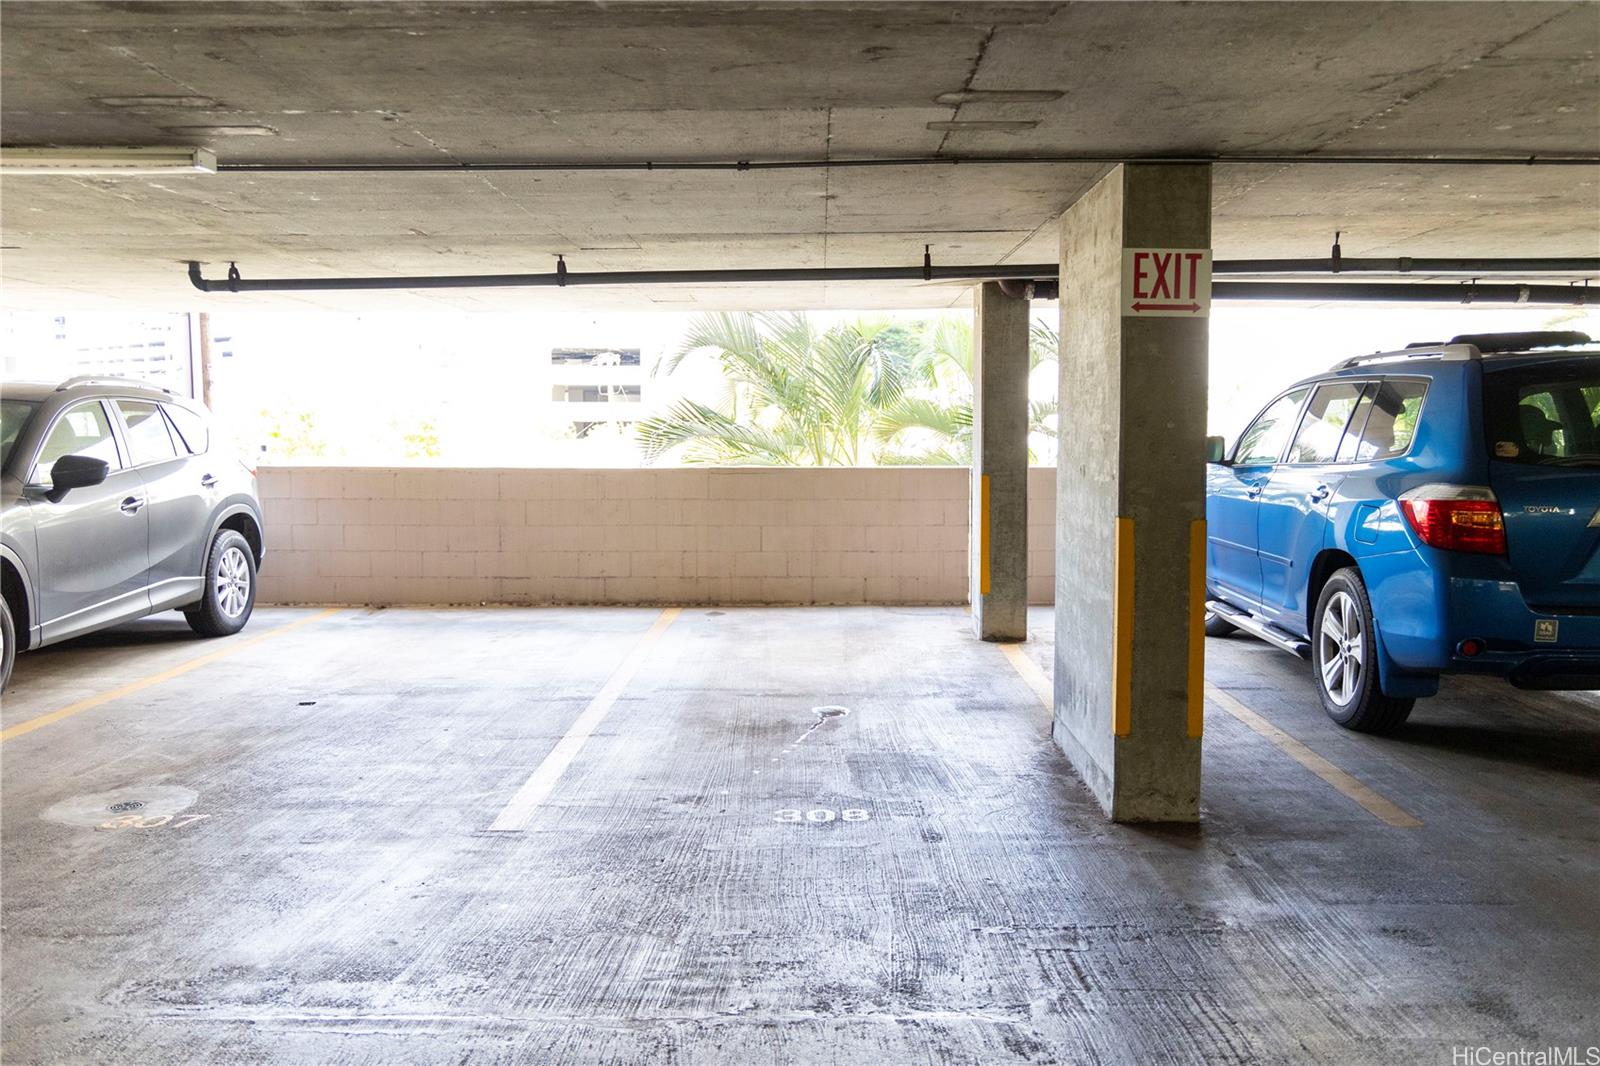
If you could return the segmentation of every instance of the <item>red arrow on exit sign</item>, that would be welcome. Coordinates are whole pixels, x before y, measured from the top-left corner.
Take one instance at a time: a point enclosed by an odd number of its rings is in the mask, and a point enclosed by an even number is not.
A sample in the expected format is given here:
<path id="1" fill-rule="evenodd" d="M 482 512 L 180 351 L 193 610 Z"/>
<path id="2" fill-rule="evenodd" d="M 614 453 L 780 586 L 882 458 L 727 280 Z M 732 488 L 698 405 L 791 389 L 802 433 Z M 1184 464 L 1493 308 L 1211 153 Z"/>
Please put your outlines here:
<path id="1" fill-rule="evenodd" d="M 1179 304 L 1160 304 L 1137 302 L 1131 305 L 1133 311 L 1138 314 L 1165 311 L 1183 312 L 1189 315 L 1193 315 L 1201 309 L 1201 304 L 1194 302 Z"/>

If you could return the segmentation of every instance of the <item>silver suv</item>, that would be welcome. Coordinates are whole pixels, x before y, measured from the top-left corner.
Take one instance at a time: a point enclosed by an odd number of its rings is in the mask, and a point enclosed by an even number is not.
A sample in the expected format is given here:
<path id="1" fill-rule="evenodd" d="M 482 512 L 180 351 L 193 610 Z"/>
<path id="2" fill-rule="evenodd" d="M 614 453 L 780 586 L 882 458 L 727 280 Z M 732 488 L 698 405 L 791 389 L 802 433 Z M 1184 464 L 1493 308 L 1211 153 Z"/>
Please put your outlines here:
<path id="1" fill-rule="evenodd" d="M 232 456 L 212 450 L 207 417 L 199 407 L 145 382 L 76 377 L 60 385 L 6 383 L 0 405 L 0 687 L 8 684 L 16 651 L 40 647 L 166 609 L 181 608 L 194 631 L 209 637 L 233 634 L 245 625 L 253 609 L 257 572 L 264 555 L 263 526 L 253 470 Z"/>

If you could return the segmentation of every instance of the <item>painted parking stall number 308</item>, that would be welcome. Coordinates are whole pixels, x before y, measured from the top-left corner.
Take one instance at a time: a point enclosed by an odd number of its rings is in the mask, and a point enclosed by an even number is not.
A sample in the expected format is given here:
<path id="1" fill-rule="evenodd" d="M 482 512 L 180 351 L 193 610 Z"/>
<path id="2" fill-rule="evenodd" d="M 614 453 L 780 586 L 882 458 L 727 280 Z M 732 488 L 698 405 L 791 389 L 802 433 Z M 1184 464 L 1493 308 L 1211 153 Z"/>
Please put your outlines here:
<path id="1" fill-rule="evenodd" d="M 870 813 L 864 809 L 856 808 L 847 808 L 840 811 L 824 808 L 804 810 L 796 809 L 780 809 L 775 814 L 775 820 L 781 822 L 823 824 L 838 820 L 846 822 L 862 822 L 870 819 Z"/>

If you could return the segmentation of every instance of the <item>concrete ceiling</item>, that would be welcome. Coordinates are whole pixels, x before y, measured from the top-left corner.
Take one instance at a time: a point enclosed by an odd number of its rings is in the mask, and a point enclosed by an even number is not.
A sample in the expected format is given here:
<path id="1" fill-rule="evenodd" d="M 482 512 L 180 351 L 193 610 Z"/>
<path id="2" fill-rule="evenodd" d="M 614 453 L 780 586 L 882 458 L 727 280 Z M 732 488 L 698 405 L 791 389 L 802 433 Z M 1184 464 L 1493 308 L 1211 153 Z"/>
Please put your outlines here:
<path id="1" fill-rule="evenodd" d="M 0 135 L 5 145 L 183 144 L 211 147 L 225 163 L 810 159 L 904 156 L 1120 154 L 1594 154 L 1600 151 L 1600 8 L 1591 3 L 971 4 L 6 3 L 0 11 Z M 1096 164 L 1037 164 L 732 172 L 258 173 L 122 178 L 6 177 L 0 185 L 5 307 L 358 307 L 508 309 L 531 307 L 938 306 L 964 299 L 963 286 L 829 284 L 753 287 L 201 296 L 188 286 L 182 264 L 199 258 L 214 276 L 236 259 L 247 277 L 548 271 L 560 252 L 573 270 L 917 264 L 925 242 L 942 264 L 1054 261 L 1056 216 L 1104 169 Z M 1347 255 L 1600 255 L 1600 167 L 1481 167 L 1221 164 L 1215 169 L 1217 256 L 1323 256 L 1337 228 Z M 1058 100 L 938 104 L 939 94 L 968 90 L 1057 90 Z M 929 129 L 950 120 L 1034 123 L 1018 130 Z"/>

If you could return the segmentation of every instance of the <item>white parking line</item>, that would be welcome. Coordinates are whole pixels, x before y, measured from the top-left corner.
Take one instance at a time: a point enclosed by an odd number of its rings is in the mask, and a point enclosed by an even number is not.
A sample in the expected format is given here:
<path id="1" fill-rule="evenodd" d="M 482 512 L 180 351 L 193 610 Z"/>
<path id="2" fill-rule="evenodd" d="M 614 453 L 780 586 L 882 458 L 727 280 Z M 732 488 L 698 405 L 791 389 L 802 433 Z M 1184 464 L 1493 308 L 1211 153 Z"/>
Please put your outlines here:
<path id="1" fill-rule="evenodd" d="M 603 687 L 503 809 L 489 828 L 493 831 L 515 832 L 524 829 L 537 809 L 549 796 L 580 750 L 607 715 L 654 645 L 682 611 L 680 607 L 666 608 L 655 622 L 613 672 Z"/>

